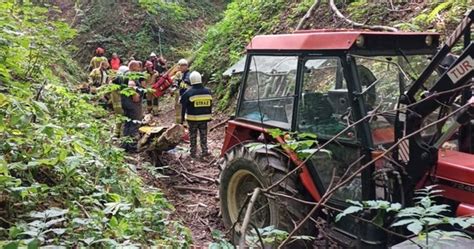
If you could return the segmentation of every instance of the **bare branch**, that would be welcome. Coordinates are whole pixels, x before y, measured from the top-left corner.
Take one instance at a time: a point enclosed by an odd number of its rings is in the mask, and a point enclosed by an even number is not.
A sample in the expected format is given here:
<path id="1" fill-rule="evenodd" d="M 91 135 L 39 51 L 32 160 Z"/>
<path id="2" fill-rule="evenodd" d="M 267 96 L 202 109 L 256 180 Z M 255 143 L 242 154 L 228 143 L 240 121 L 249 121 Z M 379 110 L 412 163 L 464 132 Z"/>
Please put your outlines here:
<path id="1" fill-rule="evenodd" d="M 255 188 L 251 198 L 248 205 L 244 218 L 241 229 L 241 237 L 239 242 L 239 246 L 240 248 L 244 248 L 246 247 L 245 244 L 246 230 L 248 225 L 250 221 L 250 217 L 252 213 L 253 206 L 261 191 L 261 189 L 259 188 Z"/>
<path id="2" fill-rule="evenodd" d="M 315 0 L 315 1 L 311 7 L 310 7 L 306 13 L 300 20 L 295 30 L 295 31 L 298 30 L 302 29 L 305 22 L 313 15 L 315 10 L 319 8 L 321 1 L 322 0 Z"/>
<path id="3" fill-rule="evenodd" d="M 353 21 L 345 17 L 338 9 L 334 2 L 334 0 L 330 0 L 329 3 L 331 8 L 339 18 L 343 19 L 346 22 L 353 26 L 359 28 L 363 28 L 378 31 L 383 31 L 396 32 L 399 30 L 397 29 L 392 27 L 379 25 L 367 25 Z"/>

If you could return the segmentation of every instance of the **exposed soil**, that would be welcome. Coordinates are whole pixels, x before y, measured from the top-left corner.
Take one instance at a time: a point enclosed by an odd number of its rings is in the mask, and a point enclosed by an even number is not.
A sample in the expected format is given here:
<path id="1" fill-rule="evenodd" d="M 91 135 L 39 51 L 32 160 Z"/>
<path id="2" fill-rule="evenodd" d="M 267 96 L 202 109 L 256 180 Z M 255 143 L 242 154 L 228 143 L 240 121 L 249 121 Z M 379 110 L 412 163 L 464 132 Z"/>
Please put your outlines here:
<path id="1" fill-rule="evenodd" d="M 176 209 L 172 216 L 173 220 L 179 220 L 191 230 L 194 245 L 198 247 L 207 248 L 212 239 L 211 232 L 216 229 L 222 231 L 225 229 L 221 221 L 218 198 L 218 182 L 220 170 L 215 162 L 219 155 L 223 140 L 224 126 L 221 126 L 208 133 L 208 144 L 212 157 L 197 160 L 189 157 L 189 143 L 183 142 L 175 149 L 164 153 L 160 159 L 166 166 L 159 172 L 167 177 L 156 178 L 146 170 L 138 168 L 145 181 L 161 189 L 167 198 L 173 205 Z M 160 126 L 170 126 L 175 122 L 174 99 L 167 98 L 160 102 L 160 108 L 162 111 L 156 118 Z M 226 118 L 224 114 L 218 114 L 208 125 L 209 129 Z M 142 160 L 147 160 L 147 155 L 140 155 Z M 198 177 L 203 175 L 203 179 Z"/>

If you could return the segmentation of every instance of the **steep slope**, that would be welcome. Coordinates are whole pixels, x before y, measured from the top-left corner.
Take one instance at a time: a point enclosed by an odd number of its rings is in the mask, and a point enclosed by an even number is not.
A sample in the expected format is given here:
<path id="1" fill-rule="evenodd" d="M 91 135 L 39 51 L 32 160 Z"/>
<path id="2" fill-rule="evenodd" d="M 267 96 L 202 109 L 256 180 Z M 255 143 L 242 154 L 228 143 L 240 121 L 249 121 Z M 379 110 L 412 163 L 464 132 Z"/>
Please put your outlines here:
<path id="1" fill-rule="evenodd" d="M 186 228 L 169 218 L 173 208 L 158 189 L 145 185 L 135 172 L 134 164 L 127 160 L 123 151 L 114 146 L 111 129 L 114 121 L 107 112 L 95 105 L 96 96 L 78 94 L 73 90 L 78 81 L 81 71 L 68 52 L 70 42 L 77 32 L 64 23 L 47 18 L 48 9 L 26 3 L 22 4 L 12 0 L 0 2 L 0 248 L 32 247 L 52 245 L 56 248 L 94 247 L 98 248 L 147 245 L 168 246 L 173 248 L 186 247 L 190 244 L 190 234 Z"/>
<path id="2" fill-rule="evenodd" d="M 170 60 L 188 56 L 193 45 L 202 40 L 202 34 L 207 26 L 215 22 L 220 18 L 220 14 L 227 2 L 226 0 L 180 1 L 144 0 L 123 1 L 109 0 L 98 1 L 88 0 L 75 1 L 71 0 L 55 0 L 55 4 L 62 10 L 61 16 L 74 27 L 78 30 L 78 34 L 72 43 L 78 48 L 73 57 L 82 64 L 86 64 L 92 55 L 95 48 L 99 46 L 105 47 L 108 55 L 116 51 L 124 60 L 132 56 L 144 59 L 153 51 L 158 54 L 162 51 L 163 55 Z"/>

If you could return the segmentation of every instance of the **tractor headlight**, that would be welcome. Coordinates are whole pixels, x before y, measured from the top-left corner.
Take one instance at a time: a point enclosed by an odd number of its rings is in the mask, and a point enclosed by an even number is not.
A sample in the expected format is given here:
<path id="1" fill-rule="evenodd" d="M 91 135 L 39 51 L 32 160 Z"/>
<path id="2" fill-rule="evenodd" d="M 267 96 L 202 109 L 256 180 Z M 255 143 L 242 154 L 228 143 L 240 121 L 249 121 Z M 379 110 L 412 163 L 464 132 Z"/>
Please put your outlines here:
<path id="1" fill-rule="evenodd" d="M 426 35 L 425 42 L 427 46 L 431 46 L 433 43 L 433 37 L 430 35 L 428 35 L 427 37 Z"/>
<path id="2" fill-rule="evenodd" d="M 361 36 L 358 36 L 356 40 L 356 44 L 357 46 L 362 48 L 364 46 L 365 40 L 364 36 L 360 35 Z"/>

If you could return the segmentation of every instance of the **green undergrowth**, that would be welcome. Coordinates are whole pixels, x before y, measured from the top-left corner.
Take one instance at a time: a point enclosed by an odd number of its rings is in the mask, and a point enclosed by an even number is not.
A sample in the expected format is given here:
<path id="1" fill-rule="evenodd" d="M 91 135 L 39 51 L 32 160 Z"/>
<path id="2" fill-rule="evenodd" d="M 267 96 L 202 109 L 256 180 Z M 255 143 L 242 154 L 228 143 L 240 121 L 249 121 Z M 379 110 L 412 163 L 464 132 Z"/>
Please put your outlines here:
<path id="1" fill-rule="evenodd" d="M 191 1 L 178 0 L 174 1 L 156 0 L 146 0 L 118 1 L 114 0 L 88 1 L 81 0 L 77 1 L 69 0 L 63 0 L 67 2 L 75 2 L 74 7 L 77 11 L 72 16 L 76 16 L 75 26 L 78 30 L 78 36 L 74 39 L 74 43 L 78 48 L 76 59 L 83 64 L 87 64 L 92 56 L 95 48 L 100 45 L 106 49 L 106 55 L 110 56 L 112 52 L 116 52 L 125 62 L 131 56 L 143 60 L 147 58 L 151 52 L 160 53 L 160 48 L 165 58 L 173 62 L 182 57 L 188 57 L 191 53 L 191 47 L 202 39 L 201 35 L 207 25 L 216 21 L 220 16 L 221 10 L 225 4 L 226 0 L 213 0 Z"/>
<path id="2" fill-rule="evenodd" d="M 108 247 L 152 245 L 176 248 L 188 247 L 190 242 L 190 231 L 169 217 L 173 209 L 159 189 L 145 185 L 137 174 L 133 164 L 128 164 L 123 151 L 112 145 L 112 120 L 109 113 L 95 105 L 92 96 L 79 94 L 73 90 L 80 80 L 81 71 L 68 52 L 69 42 L 77 33 L 64 23 L 47 18 L 48 9 L 33 6 L 26 1 L 19 5 L 14 1 L 1 1 L 0 6 L 0 248 L 15 248 L 26 245 L 30 248 L 51 245 L 68 248 L 81 247 L 103 248 Z"/>

